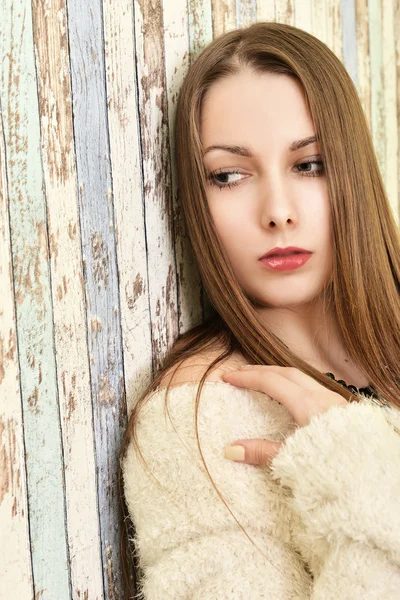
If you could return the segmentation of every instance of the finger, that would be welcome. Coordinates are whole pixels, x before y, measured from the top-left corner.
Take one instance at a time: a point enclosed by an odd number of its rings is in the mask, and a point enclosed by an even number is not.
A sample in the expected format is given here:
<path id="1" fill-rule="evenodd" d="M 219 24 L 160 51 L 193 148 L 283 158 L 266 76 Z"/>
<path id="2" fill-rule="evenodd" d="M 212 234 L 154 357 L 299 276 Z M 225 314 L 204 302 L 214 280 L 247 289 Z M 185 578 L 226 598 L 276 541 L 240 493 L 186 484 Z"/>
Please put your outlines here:
<path id="1" fill-rule="evenodd" d="M 291 381 L 309 390 L 313 390 L 320 391 L 320 387 L 326 388 L 312 377 L 308 375 L 299 369 L 294 367 L 283 367 L 276 365 L 246 365 L 238 369 L 240 372 L 248 370 L 252 370 L 261 369 L 265 372 L 275 372 L 285 377 Z M 228 373 L 235 372 L 237 371 L 233 370 Z"/>
<path id="2" fill-rule="evenodd" d="M 261 369 L 242 369 L 242 370 L 230 372 L 223 375 L 224 380 L 238 387 L 250 389 L 263 392 L 286 407 L 291 414 L 295 413 L 300 401 L 304 400 L 308 391 L 302 386 L 271 370 L 267 372 Z"/>
<path id="3" fill-rule="evenodd" d="M 246 440 L 241 440 L 225 447 L 224 450 L 224 457 L 232 461 L 261 466 L 265 466 L 269 465 L 271 461 L 278 453 L 282 447 L 282 443 L 263 439 L 250 439 Z"/>

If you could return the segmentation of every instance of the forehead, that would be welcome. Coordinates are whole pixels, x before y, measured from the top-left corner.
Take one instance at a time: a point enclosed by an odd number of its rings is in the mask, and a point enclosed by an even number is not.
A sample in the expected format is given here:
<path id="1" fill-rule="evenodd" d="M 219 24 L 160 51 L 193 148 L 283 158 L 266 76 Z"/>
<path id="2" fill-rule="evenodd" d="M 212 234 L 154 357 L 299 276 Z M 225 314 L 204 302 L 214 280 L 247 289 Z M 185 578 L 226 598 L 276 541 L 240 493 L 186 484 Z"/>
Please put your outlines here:
<path id="1" fill-rule="evenodd" d="M 246 140 L 255 144 L 263 141 L 271 144 L 291 142 L 297 136 L 315 130 L 309 113 L 303 90 L 300 83 L 289 76 L 267 73 L 257 74 L 247 70 L 215 82 L 207 91 L 202 106 L 201 135 L 204 146 L 220 142 L 240 143 Z"/>

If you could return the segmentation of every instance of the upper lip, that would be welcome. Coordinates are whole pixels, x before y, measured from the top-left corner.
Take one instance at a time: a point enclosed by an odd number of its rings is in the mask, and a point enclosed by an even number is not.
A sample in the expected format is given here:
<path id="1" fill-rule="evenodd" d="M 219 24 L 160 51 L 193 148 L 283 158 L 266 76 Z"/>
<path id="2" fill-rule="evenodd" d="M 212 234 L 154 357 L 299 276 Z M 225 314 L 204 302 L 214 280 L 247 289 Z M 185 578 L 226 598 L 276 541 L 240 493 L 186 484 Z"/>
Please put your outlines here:
<path id="1" fill-rule="evenodd" d="M 259 258 L 262 259 L 267 257 L 276 256 L 283 256 L 295 253 L 300 253 L 302 254 L 307 253 L 311 253 L 311 251 L 305 249 L 292 246 L 289 246 L 285 248 L 275 247 Z"/>

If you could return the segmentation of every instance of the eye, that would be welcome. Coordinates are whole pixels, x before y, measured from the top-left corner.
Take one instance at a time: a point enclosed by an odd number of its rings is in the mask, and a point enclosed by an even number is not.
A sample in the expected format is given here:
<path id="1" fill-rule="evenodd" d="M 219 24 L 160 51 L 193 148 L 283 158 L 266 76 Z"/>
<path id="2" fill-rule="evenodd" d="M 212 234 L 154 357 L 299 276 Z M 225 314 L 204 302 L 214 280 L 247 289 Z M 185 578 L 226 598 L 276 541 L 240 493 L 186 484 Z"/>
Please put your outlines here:
<path id="1" fill-rule="evenodd" d="M 316 165 L 318 168 L 314 170 L 313 171 L 308 169 L 306 170 L 300 170 L 301 175 L 304 176 L 311 176 L 313 177 L 322 175 L 324 170 L 323 161 L 321 160 L 314 159 L 310 159 L 306 161 L 303 161 L 294 166 L 294 168 L 303 167 L 309 167 L 312 165 Z"/>
<path id="2" fill-rule="evenodd" d="M 237 170 L 233 170 L 229 171 L 220 169 L 210 173 L 207 177 L 211 185 L 218 187 L 221 190 L 225 188 L 230 188 L 239 184 L 241 180 L 237 177 L 230 181 L 229 180 L 229 176 L 239 176 L 242 175 L 246 177 L 246 175 Z M 300 169 L 297 171 L 301 176 L 308 177 L 314 177 L 324 175 L 324 164 L 322 160 L 315 158 L 312 159 L 304 160 L 293 167 L 293 169 Z M 316 167 L 315 169 L 311 169 L 312 165 Z"/>
<path id="3" fill-rule="evenodd" d="M 240 180 L 237 178 L 230 182 L 229 181 L 229 175 L 245 175 L 236 170 L 231 171 L 217 170 L 208 175 L 207 179 L 209 180 L 211 185 L 215 185 L 217 187 L 221 189 L 226 188 L 226 187 L 231 188 L 231 187 L 239 184 Z M 217 177 L 222 179 L 219 180 L 218 181 Z"/>

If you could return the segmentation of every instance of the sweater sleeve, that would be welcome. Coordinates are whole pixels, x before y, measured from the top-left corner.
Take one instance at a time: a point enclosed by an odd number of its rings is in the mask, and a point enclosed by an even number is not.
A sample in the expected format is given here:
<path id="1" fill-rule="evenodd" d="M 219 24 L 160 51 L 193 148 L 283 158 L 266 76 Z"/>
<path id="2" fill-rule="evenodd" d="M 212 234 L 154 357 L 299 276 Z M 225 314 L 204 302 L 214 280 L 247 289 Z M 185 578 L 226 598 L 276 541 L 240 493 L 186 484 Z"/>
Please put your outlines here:
<path id="1" fill-rule="evenodd" d="M 291 518 L 281 503 L 282 491 L 266 469 L 226 461 L 223 455 L 224 446 L 239 437 L 260 437 L 266 434 L 279 442 L 294 428 L 287 426 L 286 409 L 263 394 L 251 393 L 226 384 L 210 382 L 203 387 L 199 409 L 198 434 L 205 462 L 219 492 L 228 504 L 228 509 L 212 484 L 199 455 L 194 423 L 196 386 L 183 385 L 171 390 L 168 400 L 168 412 L 164 410 L 165 397 L 161 392 L 154 393 L 143 410 L 137 428 L 139 445 L 147 466 L 143 465 L 135 448 L 130 444 L 122 464 L 125 498 L 135 528 L 134 547 L 141 573 L 138 600 L 289 600 L 310 598 L 311 576 L 297 552 L 290 548 L 287 531 Z M 251 542 L 230 513 L 229 508 L 250 538 Z"/>
<path id="2" fill-rule="evenodd" d="M 353 598 L 394 599 L 400 597 L 400 437 L 393 425 L 399 429 L 400 413 L 396 407 L 378 407 L 364 397 L 362 402 L 333 407 L 324 413 L 313 417 L 307 426 L 296 429 L 293 435 L 287 437 L 279 453 L 271 462 L 272 477 L 291 493 L 290 504 L 302 525 L 296 531 L 294 545 L 310 566 L 314 577 L 312 600 L 345 600 Z"/>
<path id="3" fill-rule="evenodd" d="M 164 394 L 156 391 L 144 409 L 137 428 L 140 447 L 146 462 L 145 467 L 131 444 L 122 463 L 126 501 L 135 527 L 135 547 L 142 574 L 138 600 L 320 600 L 398 600 L 400 587 L 400 519 L 397 505 L 400 489 L 400 437 L 394 430 L 384 410 L 367 402 L 332 408 L 324 414 L 315 416 L 306 427 L 299 428 L 289 419 L 287 409 L 267 396 L 221 383 L 210 383 L 203 388 L 199 410 L 198 435 L 208 474 L 201 460 L 195 432 L 194 411 L 196 386 L 183 385 L 171 390 L 166 412 Z M 264 438 L 285 443 L 268 469 L 226 460 L 223 455 L 223 447 L 236 439 Z M 211 484 L 210 474 L 219 492 Z M 246 537 L 238 521 L 253 542 Z"/>

